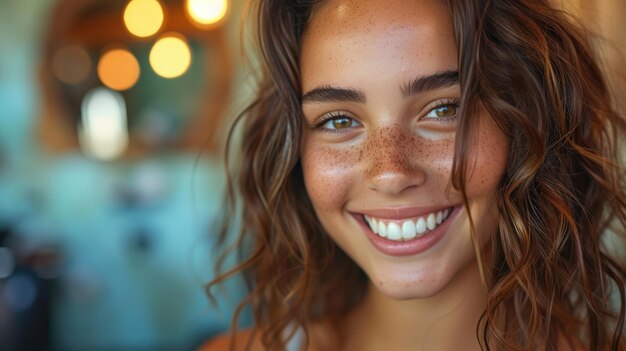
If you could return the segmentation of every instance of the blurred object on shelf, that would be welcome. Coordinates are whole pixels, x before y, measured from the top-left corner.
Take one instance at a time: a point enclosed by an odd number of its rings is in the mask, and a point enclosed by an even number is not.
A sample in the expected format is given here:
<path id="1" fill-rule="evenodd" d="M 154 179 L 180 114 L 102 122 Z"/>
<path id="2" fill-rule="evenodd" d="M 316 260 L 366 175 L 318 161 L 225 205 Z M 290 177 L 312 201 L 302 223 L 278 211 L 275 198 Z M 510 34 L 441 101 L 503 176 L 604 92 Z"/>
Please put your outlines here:
<path id="1" fill-rule="evenodd" d="M 81 108 L 81 118 L 78 129 L 79 142 L 84 152 L 88 155 L 100 160 L 111 160 L 116 158 L 123 154 L 127 149 L 129 136 L 126 105 L 124 98 L 120 93 L 101 87 L 97 87 L 87 93 L 84 98 Z"/>

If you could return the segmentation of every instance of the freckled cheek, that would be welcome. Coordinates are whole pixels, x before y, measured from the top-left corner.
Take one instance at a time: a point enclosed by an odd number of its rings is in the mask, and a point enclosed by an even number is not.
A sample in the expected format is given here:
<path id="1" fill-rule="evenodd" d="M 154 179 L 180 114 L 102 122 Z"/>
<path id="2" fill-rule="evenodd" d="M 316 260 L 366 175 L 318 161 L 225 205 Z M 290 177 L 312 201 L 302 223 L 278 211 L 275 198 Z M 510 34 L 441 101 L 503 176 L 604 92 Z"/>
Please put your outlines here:
<path id="1" fill-rule="evenodd" d="M 477 197 L 492 195 L 494 194 L 505 171 L 508 152 L 508 141 L 504 134 L 494 125 L 483 129 L 479 135 L 477 148 L 473 151 L 472 156 L 469 161 L 470 169 L 470 177 L 468 180 L 468 190 Z"/>
<path id="2" fill-rule="evenodd" d="M 358 179 L 359 150 L 341 147 L 323 146 L 319 145 L 314 142 L 305 142 L 302 148 L 302 152 L 301 156 L 305 185 L 310 198 L 315 208 L 319 211 L 327 211 L 336 209 L 342 207 L 348 198 L 351 188 Z"/>
<path id="3" fill-rule="evenodd" d="M 451 178 L 452 167 L 454 158 L 454 152 L 455 144 L 454 139 L 452 136 L 451 138 L 439 140 L 428 144 L 426 149 L 425 158 L 422 162 L 423 164 L 427 165 L 430 170 L 435 173 L 434 177 L 441 187 L 447 187 Z"/>

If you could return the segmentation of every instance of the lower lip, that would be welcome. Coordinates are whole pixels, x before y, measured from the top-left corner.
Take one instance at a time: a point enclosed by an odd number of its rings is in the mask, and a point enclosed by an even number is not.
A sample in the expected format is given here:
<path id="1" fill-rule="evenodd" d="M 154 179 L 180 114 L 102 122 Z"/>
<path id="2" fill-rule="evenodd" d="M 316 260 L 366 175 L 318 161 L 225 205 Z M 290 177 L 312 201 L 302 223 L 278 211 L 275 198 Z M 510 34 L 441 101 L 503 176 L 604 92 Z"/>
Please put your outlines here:
<path id="1" fill-rule="evenodd" d="M 433 230 L 420 237 L 405 241 L 394 241 L 381 237 L 372 231 L 368 224 L 364 220 L 363 215 L 354 214 L 361 227 L 363 228 L 368 238 L 375 248 L 385 254 L 393 256 L 403 256 L 414 255 L 426 251 L 438 243 L 443 237 L 454 219 L 460 211 L 461 206 L 457 206 L 443 223 Z"/>

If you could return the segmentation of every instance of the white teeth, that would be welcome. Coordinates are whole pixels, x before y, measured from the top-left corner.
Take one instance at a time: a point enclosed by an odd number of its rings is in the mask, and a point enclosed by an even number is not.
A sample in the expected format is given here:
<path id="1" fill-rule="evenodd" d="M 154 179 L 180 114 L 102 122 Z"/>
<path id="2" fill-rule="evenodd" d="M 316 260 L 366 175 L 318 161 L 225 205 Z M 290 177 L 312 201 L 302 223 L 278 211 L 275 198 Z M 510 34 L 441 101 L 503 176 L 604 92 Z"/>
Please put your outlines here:
<path id="1" fill-rule="evenodd" d="M 378 234 L 379 229 L 379 225 L 377 220 L 373 218 L 370 218 L 369 223 L 370 223 L 370 227 Z"/>
<path id="2" fill-rule="evenodd" d="M 402 233 L 400 227 L 394 222 L 388 224 L 387 229 L 388 239 L 393 240 L 398 240 L 402 238 Z"/>
<path id="3" fill-rule="evenodd" d="M 386 225 L 382 222 L 384 221 L 379 221 L 378 224 L 378 234 L 382 237 L 384 238 L 387 237 L 387 230 Z"/>
<path id="4" fill-rule="evenodd" d="M 444 209 L 446 210 L 431 213 L 426 216 L 419 217 L 416 219 L 409 219 L 402 221 L 389 221 L 385 224 L 384 220 L 378 219 L 365 215 L 364 218 L 373 232 L 384 238 L 395 241 L 410 240 L 422 236 L 426 233 L 433 230 L 447 219 L 450 214 L 450 209 Z"/>
<path id="5" fill-rule="evenodd" d="M 416 237 L 416 230 L 415 223 L 411 220 L 404 221 L 402 225 L 402 238 L 405 239 L 412 239 Z"/>
<path id="6" fill-rule="evenodd" d="M 426 224 L 425 220 L 421 217 L 417 220 L 416 225 L 416 231 L 418 235 L 424 234 L 426 230 Z"/>
<path id="7" fill-rule="evenodd" d="M 426 225 L 429 230 L 431 230 L 435 229 L 436 225 L 435 215 L 432 213 L 430 214 L 429 214 L 426 221 Z"/>

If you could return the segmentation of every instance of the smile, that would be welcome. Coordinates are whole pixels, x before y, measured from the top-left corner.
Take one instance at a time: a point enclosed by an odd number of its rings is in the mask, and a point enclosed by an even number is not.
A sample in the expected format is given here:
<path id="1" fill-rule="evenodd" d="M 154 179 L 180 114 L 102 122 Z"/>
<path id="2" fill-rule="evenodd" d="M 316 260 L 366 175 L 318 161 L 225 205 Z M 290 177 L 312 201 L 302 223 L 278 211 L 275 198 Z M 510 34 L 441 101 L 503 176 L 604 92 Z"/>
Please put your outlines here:
<path id="1" fill-rule="evenodd" d="M 434 230 L 448 219 L 454 208 L 447 208 L 447 209 L 436 211 L 417 217 L 402 219 L 395 219 L 393 220 L 364 215 L 365 220 L 372 232 L 385 239 L 395 241 L 405 241 L 420 237 Z"/>

